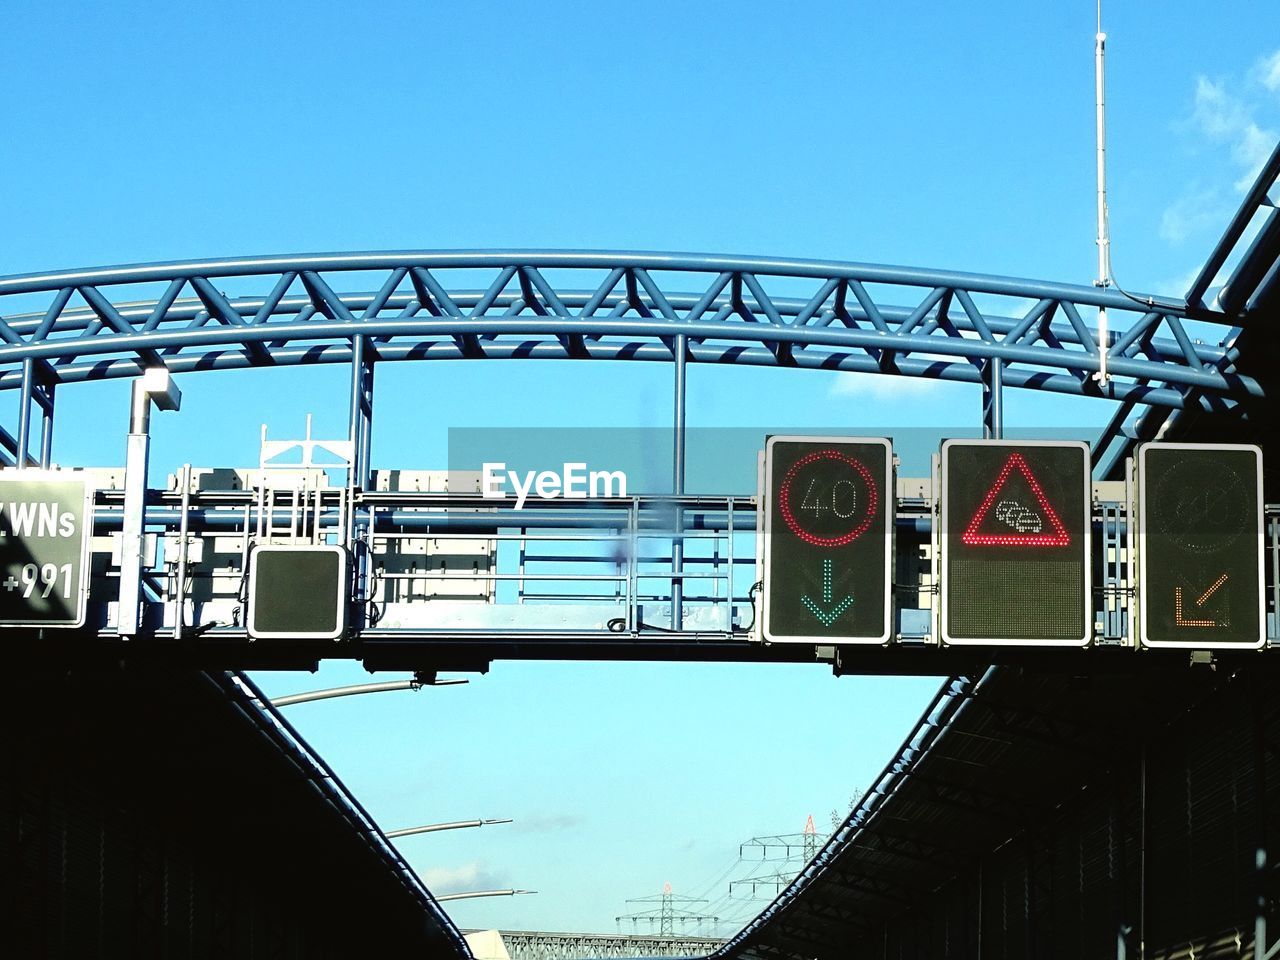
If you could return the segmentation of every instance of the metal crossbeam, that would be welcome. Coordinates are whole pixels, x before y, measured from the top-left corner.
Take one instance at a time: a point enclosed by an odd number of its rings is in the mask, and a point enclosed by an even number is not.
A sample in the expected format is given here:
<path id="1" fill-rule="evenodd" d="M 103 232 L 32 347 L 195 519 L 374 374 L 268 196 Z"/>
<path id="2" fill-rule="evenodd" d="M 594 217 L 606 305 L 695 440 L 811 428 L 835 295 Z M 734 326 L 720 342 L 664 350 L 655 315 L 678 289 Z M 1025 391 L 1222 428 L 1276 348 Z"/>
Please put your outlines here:
<path id="1" fill-rule="evenodd" d="M 1260 384 L 1237 373 L 1228 346 L 1191 340 L 1180 323 L 1191 315 L 1182 301 L 1150 306 L 1106 289 L 963 273 L 835 262 L 690 255 L 514 251 L 327 255 L 159 264 L 0 278 L 0 389 L 19 389 L 23 360 L 45 361 L 50 385 L 132 375 L 161 362 L 174 372 L 270 365 L 352 362 L 356 340 L 364 337 L 363 360 L 549 358 L 625 359 L 781 366 L 912 376 L 1014 387 L 1102 397 L 1135 405 L 1231 405 L 1244 396 L 1262 396 Z M 1109 380 L 1101 385 L 1091 378 L 1100 361 L 1090 316 L 1101 306 L 1111 312 Z M 1231 318 L 1197 307 L 1195 319 L 1221 322 L 1226 335 Z M 382 277 L 374 294 L 350 291 L 371 275 Z"/>
<path id="2" fill-rule="evenodd" d="M 596 659 L 773 662 L 814 661 L 814 646 L 755 643 L 756 507 L 751 498 L 671 495 L 548 501 L 522 511 L 473 494 L 351 490 L 346 486 L 322 487 L 301 498 L 292 487 L 255 490 L 248 473 L 230 490 L 224 477 L 205 490 L 193 475 L 216 477 L 229 471 L 185 470 L 178 489 L 146 491 L 143 529 L 163 543 L 142 572 L 141 625 L 148 636 L 181 643 L 152 645 L 117 644 L 121 632 L 114 602 L 120 589 L 119 564 L 103 547 L 122 524 L 122 493 L 102 488 L 96 494 L 94 533 L 98 538 L 83 637 L 95 636 L 94 652 L 107 656 L 176 657 L 211 665 L 307 667 L 322 658 L 361 659 L 370 670 L 484 670 L 494 659 Z M 364 562 L 351 607 L 349 643 L 248 643 L 242 595 L 251 544 L 273 531 L 341 543 Z M 1124 607 L 1116 617 L 1103 617 L 1094 648 L 966 648 L 937 646 L 935 597 L 908 583 L 897 611 L 903 633 L 898 643 L 834 648 L 824 656 L 840 672 L 962 674 L 994 662 L 1078 670 L 1158 670 L 1186 662 L 1178 650 L 1136 652 Z M 1037 715 L 1034 707 L 1014 707 L 980 697 L 961 699 L 994 715 L 999 727 L 1057 748 L 1074 733 Z M 895 524 L 916 535 L 932 526 L 928 500 L 899 502 Z M 1006 799 L 951 789 L 939 801 L 982 808 L 990 817 L 1008 817 Z M 1125 522 L 1124 505 L 1108 501 L 1094 504 L 1094 536 Z M 1267 559 L 1272 570 L 1280 556 L 1280 511 L 1268 508 Z M 1270 651 L 1220 651 L 1224 661 L 1273 662 Z M 1137 575 L 1124 555 L 1115 560 L 1114 582 L 1123 589 Z M 674 616 L 675 585 L 680 585 L 681 616 Z M 619 556 L 615 545 L 645 542 Z M 673 567 L 677 540 L 687 547 Z"/>
<path id="3" fill-rule="evenodd" d="M 724 940 L 713 937 L 570 933 L 498 930 L 511 960 L 609 960 L 613 958 L 650 957 L 691 957 L 709 955 L 723 945 Z"/>

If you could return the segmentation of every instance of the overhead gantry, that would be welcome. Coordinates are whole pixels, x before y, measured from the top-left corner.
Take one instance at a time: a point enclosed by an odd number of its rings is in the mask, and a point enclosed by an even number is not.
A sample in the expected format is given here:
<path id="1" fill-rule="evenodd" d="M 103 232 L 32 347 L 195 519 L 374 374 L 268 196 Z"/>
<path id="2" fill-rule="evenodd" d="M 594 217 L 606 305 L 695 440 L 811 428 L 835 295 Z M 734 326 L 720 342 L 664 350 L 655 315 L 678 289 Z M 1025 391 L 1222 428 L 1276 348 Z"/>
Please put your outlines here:
<path id="1" fill-rule="evenodd" d="M 353 365 L 352 421 L 360 476 L 367 477 L 373 370 L 380 361 L 463 359 L 584 359 L 670 362 L 676 366 L 678 426 L 683 422 L 683 373 L 686 363 L 757 365 L 927 378 L 984 385 L 982 421 L 989 434 L 1000 433 L 1002 388 L 1025 388 L 1118 401 L 1126 411 L 1143 406 L 1228 411 L 1264 392 L 1257 380 L 1238 371 L 1232 318 L 1207 307 L 1077 285 L 854 263 L 681 254 L 498 251 L 380 253 L 244 258 L 63 271 L 0 278 L 0 389 L 18 392 L 17 429 L 0 434 L 7 457 L 48 463 L 55 392 L 68 383 L 136 376 L 161 365 L 173 373 L 325 363 Z M 1093 315 L 1109 310 L 1111 331 L 1100 343 Z M 45 442 L 35 442 L 31 404 L 43 418 Z M 1107 377 L 1098 378 L 1105 350 Z"/>

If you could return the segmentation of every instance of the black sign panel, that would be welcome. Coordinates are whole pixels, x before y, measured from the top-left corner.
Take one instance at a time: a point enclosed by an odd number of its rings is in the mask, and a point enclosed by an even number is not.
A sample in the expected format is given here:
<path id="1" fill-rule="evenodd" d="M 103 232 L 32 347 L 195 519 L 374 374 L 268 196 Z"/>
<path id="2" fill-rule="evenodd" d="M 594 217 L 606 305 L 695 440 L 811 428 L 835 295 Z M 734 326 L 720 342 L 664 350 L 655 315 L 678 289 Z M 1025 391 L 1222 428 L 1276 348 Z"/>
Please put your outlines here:
<path id="1" fill-rule="evenodd" d="M 941 544 L 943 565 L 941 582 L 942 638 L 948 644 L 1051 645 L 1085 645 L 1093 638 L 1090 586 L 1089 457 L 1087 444 L 1075 442 L 945 441 L 942 450 Z"/>
<path id="2" fill-rule="evenodd" d="M 762 623 L 765 640 L 824 643 L 883 643 L 891 636 L 891 565 L 893 493 L 892 447 L 887 439 L 774 436 L 767 441 L 764 500 L 764 578 Z"/>
<path id="3" fill-rule="evenodd" d="M 247 629 L 251 637 L 262 639 L 282 638 L 299 639 L 336 639 L 345 632 L 350 586 L 348 555 L 342 546 L 261 546 L 250 555 L 250 592 Z"/>
<path id="4" fill-rule="evenodd" d="M 1140 546 L 1139 614 L 1141 643 L 1153 647 L 1261 647 L 1265 641 L 1263 536 L 1262 453 L 1256 446 L 1165 444 L 1146 444 L 1139 450 L 1139 518 Z"/>
<path id="5" fill-rule="evenodd" d="M 83 477 L 54 471 L 6 470 L 0 473 L 0 626 L 78 627 L 84 624 L 88 586 L 88 554 L 92 523 L 92 512 L 89 489 Z"/>

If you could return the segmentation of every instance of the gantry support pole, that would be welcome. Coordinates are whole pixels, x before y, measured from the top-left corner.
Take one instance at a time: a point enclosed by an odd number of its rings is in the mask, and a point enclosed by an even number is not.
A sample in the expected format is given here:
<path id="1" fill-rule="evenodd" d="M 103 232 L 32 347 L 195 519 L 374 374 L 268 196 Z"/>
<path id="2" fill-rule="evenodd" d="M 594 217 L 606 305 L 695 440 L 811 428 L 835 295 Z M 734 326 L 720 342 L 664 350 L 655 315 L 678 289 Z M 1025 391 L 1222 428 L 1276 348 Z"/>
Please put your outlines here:
<path id="1" fill-rule="evenodd" d="M 141 572 L 143 556 L 143 539 L 150 437 L 149 432 L 151 405 L 153 401 L 161 410 L 178 410 L 182 395 L 166 368 L 149 368 L 133 382 L 126 456 L 125 490 L 122 532 L 117 630 L 121 637 L 133 637 L 139 633 L 141 625 Z"/>
<path id="2" fill-rule="evenodd" d="M 985 361 L 982 370 L 982 419 L 984 439 L 1001 439 L 1003 435 L 1003 378 L 1002 361 L 993 358 Z"/>
<path id="3" fill-rule="evenodd" d="M 674 338 L 674 390 L 673 473 L 672 488 L 675 495 L 683 495 L 685 483 L 686 430 L 686 383 L 687 337 L 681 333 Z M 673 630 L 683 629 L 683 601 L 684 593 L 683 566 L 684 556 L 682 535 L 683 511 L 677 506 L 674 517 L 674 534 L 672 544 L 672 565 L 673 575 L 671 595 L 672 601 L 671 624 Z"/>
<path id="4" fill-rule="evenodd" d="M 370 462 L 373 407 L 374 369 L 373 352 L 364 334 L 352 338 L 352 367 L 349 424 L 353 455 L 352 469 L 352 484 L 359 489 L 367 489 L 371 478 Z"/>
<path id="5" fill-rule="evenodd" d="M 54 406 L 54 383 L 47 373 L 47 362 L 26 358 L 22 362 L 20 387 L 16 463 L 17 469 L 23 469 L 34 462 L 46 469 L 50 466 L 52 446 L 52 422 Z M 30 455 L 32 426 L 31 406 L 34 401 L 40 408 L 42 417 L 39 455 L 35 458 Z"/>
<path id="6" fill-rule="evenodd" d="M 367 550 L 358 549 L 361 533 L 361 513 L 356 509 L 355 496 L 358 491 L 367 491 L 371 486 L 372 472 L 370 467 L 374 384 L 374 352 L 366 336 L 358 335 L 352 338 L 352 350 L 349 419 L 349 437 L 351 445 L 351 460 L 348 476 L 348 547 L 352 549 L 353 576 L 352 580 L 353 602 L 366 594 L 369 583 L 370 563 Z M 366 606 L 357 602 L 353 608 L 356 628 L 363 627 Z"/>

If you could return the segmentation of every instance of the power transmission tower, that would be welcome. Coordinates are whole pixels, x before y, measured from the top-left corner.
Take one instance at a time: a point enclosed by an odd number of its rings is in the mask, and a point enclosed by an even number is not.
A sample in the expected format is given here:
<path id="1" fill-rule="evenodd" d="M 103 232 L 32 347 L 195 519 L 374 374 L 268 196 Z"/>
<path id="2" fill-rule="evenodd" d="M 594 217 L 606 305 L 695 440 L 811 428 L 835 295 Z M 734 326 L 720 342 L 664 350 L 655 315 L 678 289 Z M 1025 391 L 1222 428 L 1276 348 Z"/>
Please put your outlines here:
<path id="1" fill-rule="evenodd" d="M 634 930 L 642 923 L 648 923 L 650 933 L 656 929 L 660 936 L 674 936 L 676 922 L 680 922 L 682 932 L 688 924 L 700 925 L 706 923 L 718 923 L 719 917 L 702 915 L 692 911 L 680 908 L 676 905 L 706 904 L 706 900 L 673 894 L 670 882 L 664 883 L 662 894 L 626 900 L 627 903 L 658 904 L 658 908 L 619 916 L 615 918 L 620 931 L 623 921 L 631 921 Z"/>
<path id="2" fill-rule="evenodd" d="M 808 816 L 803 832 L 799 833 L 754 837 L 740 845 L 740 856 L 744 859 L 749 859 L 751 853 L 758 852 L 760 862 L 793 861 L 803 857 L 805 862 L 812 858 L 817 848 L 817 837 L 812 815 Z"/>
<path id="3" fill-rule="evenodd" d="M 755 899 L 762 887 L 767 897 L 775 895 L 791 882 L 800 870 L 817 855 L 818 839 L 813 818 L 810 814 L 801 833 L 758 837 L 752 838 L 740 846 L 740 857 L 747 859 L 750 852 L 758 852 L 760 863 L 775 863 L 779 865 L 774 872 L 754 875 L 730 881 L 729 891 L 731 896 L 739 889 L 749 889 L 749 899 Z"/>

